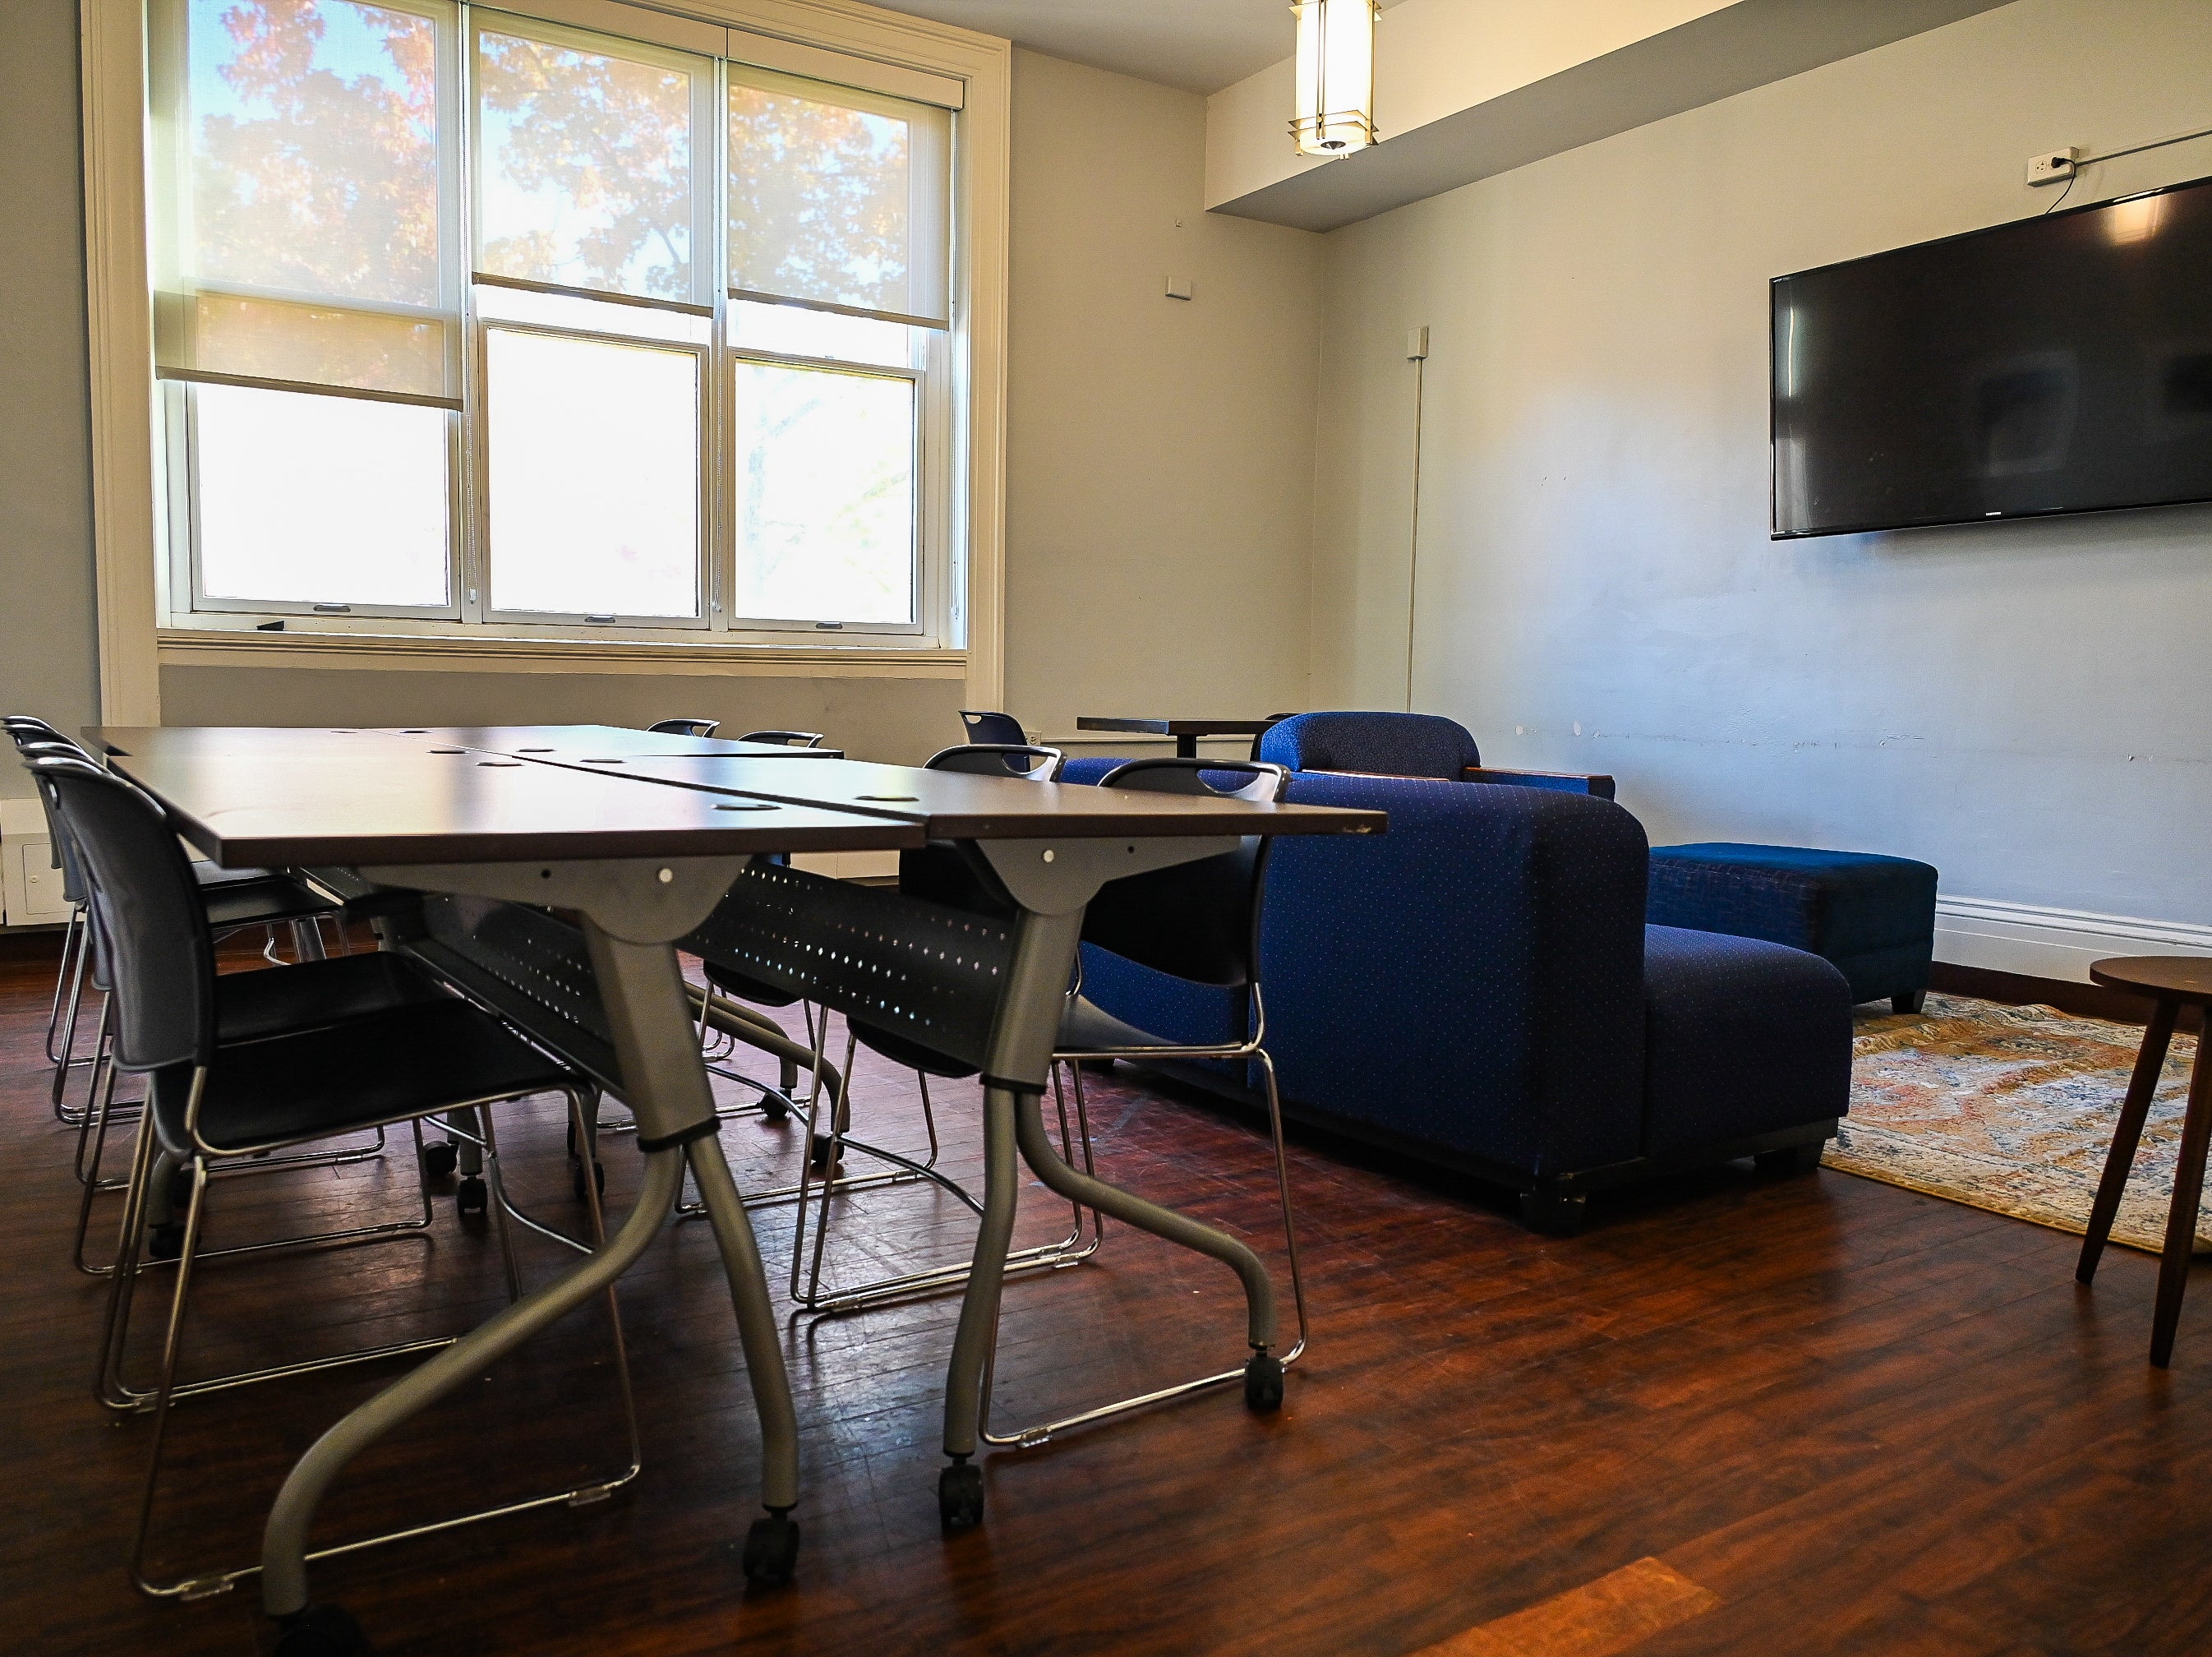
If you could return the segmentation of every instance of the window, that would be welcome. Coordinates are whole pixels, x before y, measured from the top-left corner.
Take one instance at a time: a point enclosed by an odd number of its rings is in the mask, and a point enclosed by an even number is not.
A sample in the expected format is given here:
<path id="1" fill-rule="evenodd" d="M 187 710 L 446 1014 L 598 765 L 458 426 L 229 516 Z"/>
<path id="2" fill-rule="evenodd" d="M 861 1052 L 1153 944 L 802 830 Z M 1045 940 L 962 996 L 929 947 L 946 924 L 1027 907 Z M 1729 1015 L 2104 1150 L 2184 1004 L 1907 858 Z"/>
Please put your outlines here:
<path id="1" fill-rule="evenodd" d="M 808 47 L 808 77 L 745 62 L 721 29 L 608 5 L 605 16 L 646 20 L 636 37 L 574 27 L 591 0 L 559 0 L 560 22 L 443 0 L 153 0 L 155 347 L 165 435 L 171 618 L 201 627 L 741 643 L 817 637 L 911 648 L 961 644 L 955 522 L 952 112 L 936 104 L 817 77 L 840 60 Z"/>

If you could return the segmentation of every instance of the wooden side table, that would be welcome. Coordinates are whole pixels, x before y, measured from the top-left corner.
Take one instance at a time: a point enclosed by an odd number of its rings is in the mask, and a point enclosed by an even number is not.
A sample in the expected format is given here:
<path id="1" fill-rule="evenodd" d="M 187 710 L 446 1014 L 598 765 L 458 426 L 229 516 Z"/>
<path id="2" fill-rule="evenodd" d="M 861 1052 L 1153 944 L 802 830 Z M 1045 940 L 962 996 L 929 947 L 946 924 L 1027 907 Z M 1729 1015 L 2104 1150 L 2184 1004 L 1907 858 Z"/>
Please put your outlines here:
<path id="1" fill-rule="evenodd" d="M 2118 1119 L 2077 1267 L 2077 1280 L 2090 1283 L 2124 1189 L 2179 1011 L 2185 1005 L 2212 1008 L 2212 959 L 2196 957 L 2108 958 L 2090 966 L 2094 982 L 2154 997 L 2155 1004 Z M 2160 1368 L 2168 1367 L 2189 1272 L 2212 1128 L 2212 1063 L 2206 1057 L 2209 1043 L 2200 1036 L 2178 1155 L 2154 1312 L 2150 1362 Z"/>

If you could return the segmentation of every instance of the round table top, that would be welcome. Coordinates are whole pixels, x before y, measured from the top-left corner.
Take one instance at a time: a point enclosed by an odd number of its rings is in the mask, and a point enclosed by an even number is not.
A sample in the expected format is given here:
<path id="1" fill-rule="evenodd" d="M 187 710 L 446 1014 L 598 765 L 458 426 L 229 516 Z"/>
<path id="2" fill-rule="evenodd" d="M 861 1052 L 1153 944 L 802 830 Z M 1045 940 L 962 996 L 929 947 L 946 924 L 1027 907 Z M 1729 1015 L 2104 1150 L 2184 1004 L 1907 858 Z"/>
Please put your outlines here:
<path id="1" fill-rule="evenodd" d="M 2097 961 L 2088 968 L 2092 980 L 2099 984 L 2184 1002 L 2212 1003 L 2212 958 L 2189 956 L 2114 957 Z"/>

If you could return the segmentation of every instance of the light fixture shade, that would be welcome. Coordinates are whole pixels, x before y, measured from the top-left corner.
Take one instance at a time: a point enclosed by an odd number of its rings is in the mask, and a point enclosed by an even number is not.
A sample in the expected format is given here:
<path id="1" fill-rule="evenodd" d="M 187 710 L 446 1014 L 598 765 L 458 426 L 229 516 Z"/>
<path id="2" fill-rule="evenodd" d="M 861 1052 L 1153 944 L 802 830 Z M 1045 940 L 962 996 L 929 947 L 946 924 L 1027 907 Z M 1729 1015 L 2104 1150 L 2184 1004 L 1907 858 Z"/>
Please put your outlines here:
<path id="1" fill-rule="evenodd" d="M 1297 21 L 1296 106 L 1290 130 L 1301 152 L 1322 156 L 1338 155 L 1374 144 L 1374 29 L 1377 9 L 1374 0 L 1297 0 L 1291 8 Z"/>

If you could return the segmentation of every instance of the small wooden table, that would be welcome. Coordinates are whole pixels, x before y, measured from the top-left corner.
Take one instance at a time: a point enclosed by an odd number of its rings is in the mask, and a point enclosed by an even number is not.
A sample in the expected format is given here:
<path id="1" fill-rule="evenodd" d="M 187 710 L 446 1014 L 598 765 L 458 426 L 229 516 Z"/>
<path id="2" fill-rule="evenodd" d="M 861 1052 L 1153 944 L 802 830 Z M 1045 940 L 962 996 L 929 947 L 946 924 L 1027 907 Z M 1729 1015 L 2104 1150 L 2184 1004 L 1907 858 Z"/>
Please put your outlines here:
<path id="1" fill-rule="evenodd" d="M 1218 719 L 1179 719 L 1113 716 L 1079 716 L 1076 722 L 1079 729 L 1170 735 L 1175 739 L 1178 758 L 1196 758 L 1198 740 L 1205 737 L 1232 735 L 1257 736 L 1269 729 L 1281 716 L 1252 720 Z"/>
<path id="2" fill-rule="evenodd" d="M 2084 1284 L 2091 1282 L 2125 1186 L 2181 1006 L 2212 1008 L 2212 959 L 2196 957 L 2111 958 L 2092 964 L 2089 975 L 2095 983 L 2154 997 L 2155 1005 L 2124 1100 L 2094 1207 L 2075 1276 Z M 2150 1362 L 2161 1368 L 2169 1365 L 2191 1258 L 2212 1126 L 2212 1063 L 2207 1063 L 2207 1041 L 2200 1038 L 2179 1146 L 2154 1311 Z"/>

